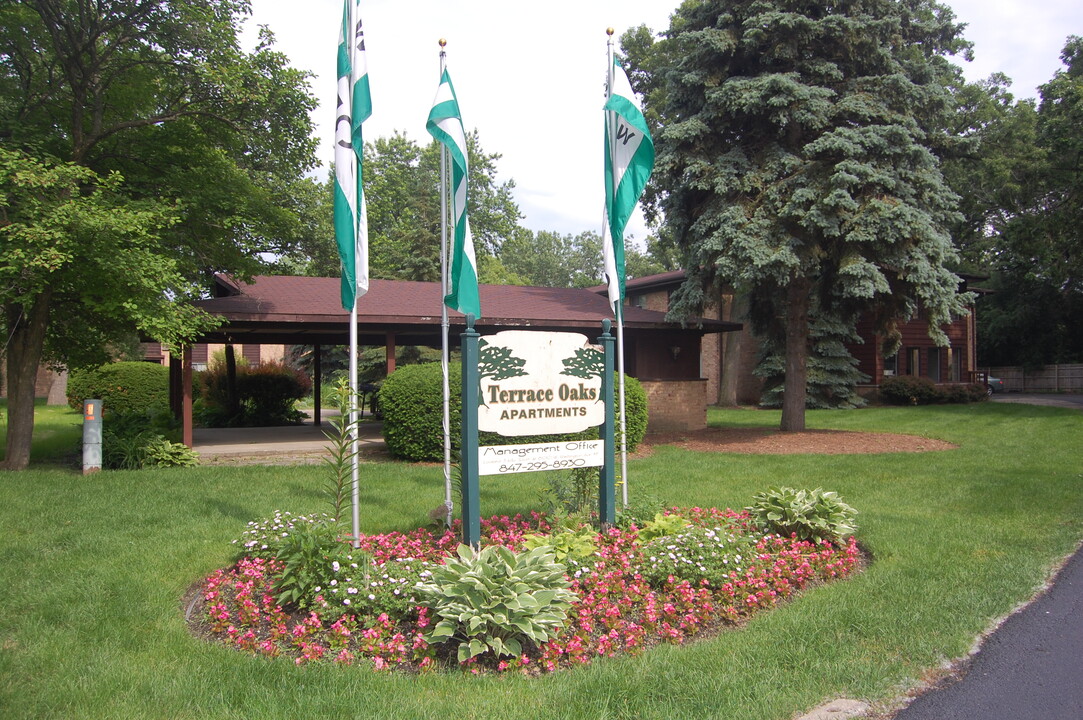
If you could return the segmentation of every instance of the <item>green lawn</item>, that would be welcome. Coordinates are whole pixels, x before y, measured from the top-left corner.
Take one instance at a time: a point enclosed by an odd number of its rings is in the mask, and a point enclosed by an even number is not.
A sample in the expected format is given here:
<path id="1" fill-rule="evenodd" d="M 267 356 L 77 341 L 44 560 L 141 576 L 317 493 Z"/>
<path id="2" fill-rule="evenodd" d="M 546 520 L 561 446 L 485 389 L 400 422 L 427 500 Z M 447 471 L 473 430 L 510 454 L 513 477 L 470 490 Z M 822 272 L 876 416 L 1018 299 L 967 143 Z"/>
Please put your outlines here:
<path id="1" fill-rule="evenodd" d="M 629 465 L 632 496 L 644 491 L 675 504 L 741 507 L 768 484 L 832 488 L 861 512 L 859 538 L 875 559 L 867 571 L 851 580 L 820 587 L 736 630 L 690 647 L 659 647 L 639 657 L 596 661 L 591 667 L 542 677 L 378 674 L 361 668 L 304 666 L 243 655 L 189 636 L 181 598 L 192 584 L 226 562 L 245 523 L 279 508 L 299 512 L 322 510 L 325 472 L 318 467 L 237 467 L 101 473 L 88 478 L 56 465 L 5 475 L 0 517 L 0 718 L 667 718 L 788 719 L 835 696 L 887 701 L 946 660 L 966 654 L 976 636 L 1034 592 L 1083 537 L 1083 412 L 1054 408 L 987 403 L 976 405 L 808 413 L 809 427 L 922 434 L 956 443 L 960 449 L 936 453 L 863 456 L 749 456 L 697 453 L 667 447 Z M 363 529 L 368 532 L 415 527 L 444 496 L 438 465 L 363 464 Z M 510 513 L 532 509 L 545 478 L 528 474 L 483 479 L 482 513 Z M 710 421 L 718 426 L 777 425 L 778 413 L 711 410 Z"/>

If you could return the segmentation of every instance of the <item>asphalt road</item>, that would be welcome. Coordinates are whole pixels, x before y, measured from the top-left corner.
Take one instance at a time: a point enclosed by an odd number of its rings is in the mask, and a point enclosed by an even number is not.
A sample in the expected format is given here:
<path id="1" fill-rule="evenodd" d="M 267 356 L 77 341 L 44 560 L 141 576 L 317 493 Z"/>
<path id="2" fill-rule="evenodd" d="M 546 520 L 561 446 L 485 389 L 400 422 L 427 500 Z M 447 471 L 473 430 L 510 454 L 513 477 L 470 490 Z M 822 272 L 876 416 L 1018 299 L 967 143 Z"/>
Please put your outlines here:
<path id="1" fill-rule="evenodd" d="M 1051 587 L 1030 605 L 1010 617 L 986 639 L 978 653 L 972 658 L 954 683 L 925 693 L 895 715 L 895 720 L 1083 720 L 1083 551 L 1078 549 L 1057 576 Z"/>

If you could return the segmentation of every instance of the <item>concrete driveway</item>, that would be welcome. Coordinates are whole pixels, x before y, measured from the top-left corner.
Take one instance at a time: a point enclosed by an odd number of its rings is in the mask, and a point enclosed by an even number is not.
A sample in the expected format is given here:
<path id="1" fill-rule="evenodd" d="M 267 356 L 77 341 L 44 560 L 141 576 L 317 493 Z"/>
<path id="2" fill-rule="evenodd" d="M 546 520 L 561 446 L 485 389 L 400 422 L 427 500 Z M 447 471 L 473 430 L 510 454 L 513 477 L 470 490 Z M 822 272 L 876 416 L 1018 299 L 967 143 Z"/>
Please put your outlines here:
<path id="1" fill-rule="evenodd" d="M 991 399 L 995 402 L 1028 404 L 1061 407 L 1083 410 L 1083 393 L 1019 393 L 1010 392 L 994 394 Z"/>

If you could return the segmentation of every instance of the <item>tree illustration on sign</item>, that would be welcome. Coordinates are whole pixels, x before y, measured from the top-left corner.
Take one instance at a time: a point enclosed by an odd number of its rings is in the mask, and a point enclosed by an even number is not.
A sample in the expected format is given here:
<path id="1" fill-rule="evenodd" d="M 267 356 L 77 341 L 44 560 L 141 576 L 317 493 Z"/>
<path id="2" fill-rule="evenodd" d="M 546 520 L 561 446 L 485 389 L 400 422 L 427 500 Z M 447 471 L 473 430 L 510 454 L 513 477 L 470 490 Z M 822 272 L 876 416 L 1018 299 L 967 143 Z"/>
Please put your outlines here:
<path id="1" fill-rule="evenodd" d="M 483 378 L 489 378 L 495 381 L 527 375 L 523 367 L 527 360 L 512 356 L 510 348 L 502 346 L 493 346 L 482 338 L 479 343 L 478 378 L 478 391 L 479 405 L 487 406 L 481 388 L 481 382 Z"/>
<path id="2" fill-rule="evenodd" d="M 576 350 L 575 355 L 562 361 L 565 368 L 560 374 L 585 379 L 602 378 L 605 367 L 605 360 L 603 352 L 592 347 L 583 347 Z M 598 403 L 603 399 L 599 395 Z"/>

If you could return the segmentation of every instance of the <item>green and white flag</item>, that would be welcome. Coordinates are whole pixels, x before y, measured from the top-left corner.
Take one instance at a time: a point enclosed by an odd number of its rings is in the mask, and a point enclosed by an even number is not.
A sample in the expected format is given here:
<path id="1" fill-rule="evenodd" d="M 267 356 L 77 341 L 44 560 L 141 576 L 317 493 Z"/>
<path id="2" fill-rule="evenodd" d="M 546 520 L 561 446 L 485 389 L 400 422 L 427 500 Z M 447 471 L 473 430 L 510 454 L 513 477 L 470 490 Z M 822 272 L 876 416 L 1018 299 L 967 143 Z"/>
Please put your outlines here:
<path id="1" fill-rule="evenodd" d="M 627 76 L 618 60 L 614 57 L 608 96 L 605 106 L 606 127 L 605 132 L 605 168 L 606 216 L 610 238 L 603 238 L 603 254 L 609 301 L 616 308 L 625 298 L 625 269 L 624 230 L 651 174 L 654 163 L 654 148 L 645 119 L 639 107 Z"/>
<path id="2" fill-rule="evenodd" d="M 481 316 L 477 274 L 477 266 L 468 216 L 468 147 L 457 100 L 449 74 L 445 68 L 426 125 L 427 131 L 446 148 L 451 157 L 452 174 L 451 183 L 451 212 L 454 228 L 450 274 L 446 279 L 444 303 L 449 307 L 465 314 L 473 314 L 476 318 Z"/>
<path id="3" fill-rule="evenodd" d="M 341 264 L 341 301 L 344 309 L 353 310 L 357 298 L 368 291 L 368 232 L 367 211 L 362 182 L 362 161 L 363 143 L 361 125 L 371 114 L 371 101 L 359 0 L 345 0 L 340 31 L 337 62 L 337 113 L 335 137 L 334 225 Z"/>

